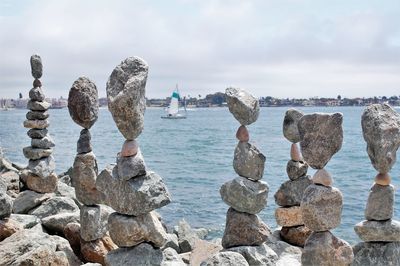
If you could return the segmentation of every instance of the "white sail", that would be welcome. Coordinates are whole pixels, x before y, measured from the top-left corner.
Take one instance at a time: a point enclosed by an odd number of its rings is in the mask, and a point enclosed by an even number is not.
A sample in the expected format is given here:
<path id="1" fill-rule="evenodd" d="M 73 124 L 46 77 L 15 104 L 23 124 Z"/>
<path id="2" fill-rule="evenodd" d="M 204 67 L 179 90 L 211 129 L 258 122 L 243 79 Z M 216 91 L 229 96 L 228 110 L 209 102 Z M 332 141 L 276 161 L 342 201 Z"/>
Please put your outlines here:
<path id="1" fill-rule="evenodd" d="M 174 91 L 171 97 L 171 100 L 170 105 L 168 109 L 168 114 L 174 116 L 178 114 L 179 108 L 179 95 L 177 91 Z"/>

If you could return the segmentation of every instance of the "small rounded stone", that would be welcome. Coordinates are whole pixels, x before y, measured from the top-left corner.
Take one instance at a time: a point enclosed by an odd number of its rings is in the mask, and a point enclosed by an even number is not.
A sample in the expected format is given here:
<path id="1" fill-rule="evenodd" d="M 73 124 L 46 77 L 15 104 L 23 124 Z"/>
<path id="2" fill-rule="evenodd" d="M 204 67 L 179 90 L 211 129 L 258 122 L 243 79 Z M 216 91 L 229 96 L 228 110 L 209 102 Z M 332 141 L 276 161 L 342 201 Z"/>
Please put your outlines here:
<path id="1" fill-rule="evenodd" d="M 391 184 L 391 178 L 388 173 L 382 174 L 383 173 L 379 173 L 375 178 L 375 183 L 382 186 L 387 186 Z"/>
<path id="2" fill-rule="evenodd" d="M 120 154 L 120 156 L 125 157 L 135 156 L 138 152 L 139 146 L 136 140 L 126 140 L 123 145 Z"/>
<path id="3" fill-rule="evenodd" d="M 293 161 L 303 161 L 303 159 L 299 148 L 297 144 L 295 143 L 294 142 L 291 146 L 290 156 Z"/>
<path id="4" fill-rule="evenodd" d="M 313 183 L 323 185 L 329 187 L 333 185 L 333 180 L 329 172 L 324 169 L 319 169 L 314 175 L 312 179 Z"/>
<path id="5" fill-rule="evenodd" d="M 240 141 L 244 142 L 248 142 L 249 140 L 249 133 L 247 129 L 244 125 L 241 125 L 238 129 L 236 134 L 236 138 Z"/>
<path id="6" fill-rule="evenodd" d="M 35 88 L 40 87 L 42 87 L 42 84 L 40 80 L 39 79 L 35 79 L 33 83 L 33 87 Z"/>

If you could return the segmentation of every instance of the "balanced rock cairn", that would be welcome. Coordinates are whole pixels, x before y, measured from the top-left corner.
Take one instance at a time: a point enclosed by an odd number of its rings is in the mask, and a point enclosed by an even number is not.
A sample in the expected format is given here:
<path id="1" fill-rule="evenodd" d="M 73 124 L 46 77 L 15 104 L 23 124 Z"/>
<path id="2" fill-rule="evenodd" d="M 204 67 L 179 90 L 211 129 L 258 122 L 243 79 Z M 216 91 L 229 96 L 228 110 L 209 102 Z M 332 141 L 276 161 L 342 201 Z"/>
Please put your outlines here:
<path id="1" fill-rule="evenodd" d="M 266 158 L 253 144 L 249 143 L 249 133 L 246 127 L 256 121 L 259 115 L 259 104 L 257 99 L 244 90 L 235 88 L 227 88 L 226 93 L 229 110 L 241 125 L 237 131 L 236 136 L 239 141 L 234 153 L 233 167 L 235 172 L 240 176 L 222 185 L 220 192 L 223 201 L 230 207 L 227 213 L 226 226 L 222 241 L 222 247 L 227 248 L 242 246 L 258 246 L 263 244 L 267 239 L 271 232 L 269 227 L 261 221 L 257 215 L 266 206 L 269 189 L 268 184 L 260 180 L 263 175 Z"/>
<path id="2" fill-rule="evenodd" d="M 77 199 L 83 204 L 80 210 L 80 234 L 82 243 L 81 248 L 90 245 L 90 242 L 96 243 L 98 239 L 104 238 L 108 230 L 107 223 L 109 212 L 107 208 L 103 205 L 98 205 L 104 202 L 104 196 L 96 187 L 96 181 L 98 172 L 97 161 L 95 155 L 92 150 L 90 129 L 98 119 L 98 94 L 96 86 L 92 81 L 85 77 L 79 77 L 73 84 L 70 90 L 68 100 L 68 107 L 70 115 L 74 122 L 83 128 L 80 133 L 80 137 L 77 143 L 77 154 L 74 161 L 73 168 L 73 182 Z M 90 257 L 85 259 L 90 261 Z M 82 254 L 87 254 L 83 251 Z"/>
<path id="3" fill-rule="evenodd" d="M 276 204 L 281 207 L 277 208 L 275 212 L 275 217 L 278 225 L 282 226 L 280 233 L 281 238 L 285 241 L 291 244 L 303 247 L 311 232 L 304 224 L 300 205 L 305 189 L 312 184 L 311 177 L 307 175 L 308 165 L 303 159 L 301 153 L 297 144 L 300 140 L 300 134 L 298 128 L 298 123 L 304 114 L 296 109 L 290 109 L 286 112 L 283 124 L 283 135 L 292 143 L 290 153 L 291 160 L 288 161 L 286 170 L 290 180 L 289 180 L 282 184 L 278 191 L 274 195 Z"/>
<path id="4" fill-rule="evenodd" d="M 391 178 L 388 173 L 396 161 L 396 153 L 400 145 L 400 115 L 392 108 L 386 104 L 375 104 L 367 107 L 362 116 L 362 126 L 364 139 L 367 143 L 367 151 L 373 166 L 378 172 L 373 185 L 370 190 L 365 211 L 365 216 L 366 220 L 355 225 L 355 231 L 360 238 L 364 241 L 356 245 L 354 249 L 355 257 L 353 265 L 374 265 L 378 266 L 389 265 L 400 265 L 400 222 L 393 219 L 395 190 L 393 185 L 391 185 Z"/>
<path id="5" fill-rule="evenodd" d="M 55 144 L 48 132 L 49 123 L 47 119 L 49 116 L 48 110 L 51 104 L 45 101 L 45 96 L 42 90 L 42 85 L 40 79 L 42 76 L 42 62 L 39 55 L 32 55 L 30 59 L 32 77 L 34 77 L 33 87 L 29 92 L 30 101 L 28 101 L 27 108 L 31 110 L 26 115 L 27 120 L 24 121 L 24 127 L 30 129 L 27 133 L 31 140 L 31 146 L 23 148 L 24 155 L 29 161 L 28 168 L 22 172 L 21 179 L 29 189 L 41 193 L 48 193 L 56 191 L 58 178 L 55 172 L 55 163 L 52 154 Z"/>
<path id="6" fill-rule="evenodd" d="M 137 265 L 159 265 L 164 255 L 160 249 L 167 240 L 167 233 L 154 210 L 162 207 L 170 203 L 170 195 L 161 177 L 155 173 L 147 170 L 144 160 L 136 139 L 142 132 L 144 125 L 144 113 L 146 104 L 145 95 L 145 88 L 148 72 L 148 64 L 139 57 L 130 57 L 121 62 L 113 71 L 107 83 L 107 89 L 108 107 L 119 130 L 126 139 L 116 160 L 116 165 L 108 167 L 99 174 L 97 181 L 97 188 L 105 194 L 107 204 L 116 211 L 109 216 L 108 225 L 110 236 L 113 241 L 119 248 L 108 253 L 105 260 L 106 265 L 128 265 L 133 263 L 128 260 L 133 259 Z M 143 252 L 153 254 L 150 256 L 142 256 Z"/>
<path id="7" fill-rule="evenodd" d="M 317 170 L 312 179 L 313 183 L 305 189 L 301 203 L 301 208 L 303 221 L 306 227 L 313 231 L 306 241 L 304 247 L 301 260 L 303 265 L 328 266 L 350 265 L 354 258 L 352 247 L 345 241 L 334 236 L 329 230 L 333 229 L 340 225 L 343 201 L 343 197 L 339 189 L 333 187 L 333 180 L 330 174 L 324 168 L 333 155 L 340 150 L 343 140 L 343 134 L 342 125 L 343 117 L 341 113 L 327 114 L 316 113 L 304 115 L 300 120 L 298 126 L 300 137 L 300 145 L 303 156 L 308 165 Z"/>

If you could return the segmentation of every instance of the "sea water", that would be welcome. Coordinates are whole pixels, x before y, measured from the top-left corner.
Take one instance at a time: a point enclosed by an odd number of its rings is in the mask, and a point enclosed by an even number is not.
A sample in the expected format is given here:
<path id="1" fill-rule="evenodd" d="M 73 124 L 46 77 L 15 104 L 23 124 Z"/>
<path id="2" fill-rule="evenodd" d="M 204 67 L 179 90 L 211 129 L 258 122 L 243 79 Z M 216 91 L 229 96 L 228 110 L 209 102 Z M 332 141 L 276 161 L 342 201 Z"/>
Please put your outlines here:
<path id="1" fill-rule="evenodd" d="M 177 120 L 160 119 L 165 110 L 148 108 L 145 115 L 145 128 L 138 140 L 148 167 L 162 176 L 172 196 L 172 203 L 158 210 L 167 224 L 172 226 L 184 217 L 193 227 L 204 227 L 211 230 L 211 237 L 222 237 L 225 224 L 225 218 L 228 207 L 220 198 L 219 189 L 223 183 L 236 177 L 232 164 L 234 150 L 237 143 L 235 134 L 239 124 L 226 108 L 216 108 L 196 109 L 189 111 L 187 119 Z M 306 113 L 319 112 L 343 112 L 344 139 L 341 151 L 335 154 L 326 167 L 334 179 L 334 185 L 343 192 L 344 202 L 341 225 L 332 232 L 353 244 L 360 241 L 353 229 L 354 225 L 364 219 L 364 211 L 369 191 L 377 171 L 372 166 L 366 151 L 366 144 L 362 136 L 361 121 L 362 107 L 334 107 L 320 108 L 309 107 L 300 109 Z M 269 184 L 268 206 L 258 215 L 272 228 L 276 228 L 274 212 L 277 206 L 274 201 L 274 194 L 282 183 L 289 180 L 286 173 L 286 164 L 290 157 L 290 142 L 283 137 L 282 124 L 286 108 L 262 108 L 258 120 L 249 126 L 250 140 L 267 156 L 263 180 Z M 59 110 L 50 110 L 50 125 L 49 132 L 55 141 L 54 157 L 56 161 L 57 174 L 67 171 L 72 165 L 76 152 L 76 144 L 81 128 L 72 121 L 66 108 Z M 93 150 L 97 157 L 99 168 L 99 172 L 111 163 L 115 163 L 115 159 L 124 141 L 107 109 L 100 109 L 98 122 L 91 128 Z M 22 148 L 30 145 L 30 139 L 26 134 L 27 130 L 22 125 L 25 118 L 26 110 L 0 111 L 0 145 L 8 158 L 14 162 L 28 164 L 22 153 Z M 395 186 L 399 184 L 400 161 L 391 170 L 392 179 Z M 396 198 L 394 218 L 400 219 L 400 196 Z M 316 171 L 310 168 L 307 174 L 311 175 Z"/>

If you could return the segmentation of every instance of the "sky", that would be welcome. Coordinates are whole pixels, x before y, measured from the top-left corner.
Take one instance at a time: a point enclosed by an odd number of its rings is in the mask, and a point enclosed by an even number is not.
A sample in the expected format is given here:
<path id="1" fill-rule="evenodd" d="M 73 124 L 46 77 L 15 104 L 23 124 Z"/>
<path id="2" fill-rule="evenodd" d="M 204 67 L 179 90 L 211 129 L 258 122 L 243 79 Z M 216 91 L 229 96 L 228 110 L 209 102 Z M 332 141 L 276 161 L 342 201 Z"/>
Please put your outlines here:
<path id="1" fill-rule="evenodd" d="M 106 96 L 106 82 L 113 69 L 124 59 L 131 56 L 139 56 L 149 64 L 149 71 L 146 92 L 148 98 L 163 98 L 170 95 L 177 83 L 182 95 L 198 96 L 225 90 L 229 86 L 244 88 L 257 97 L 268 96 L 284 98 L 333 97 L 359 97 L 400 95 L 400 0 L 327 0 L 323 1 L 317 0 L 197 0 L 122 1 L 82 0 L 0 0 L 0 97 L 17 98 L 19 91 L 26 97 L 32 85 L 29 61 L 31 55 L 37 53 L 42 57 L 44 73 L 41 79 L 46 96 L 51 97 L 67 96 L 72 83 L 80 76 L 86 76 L 95 83 L 101 97 Z"/>

